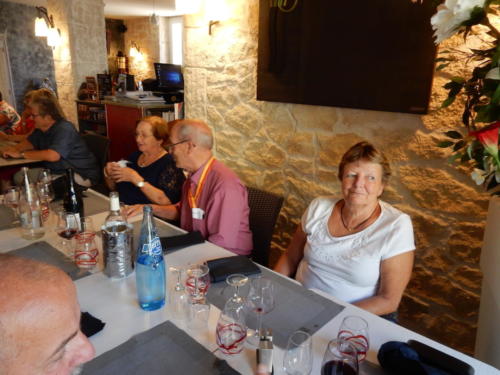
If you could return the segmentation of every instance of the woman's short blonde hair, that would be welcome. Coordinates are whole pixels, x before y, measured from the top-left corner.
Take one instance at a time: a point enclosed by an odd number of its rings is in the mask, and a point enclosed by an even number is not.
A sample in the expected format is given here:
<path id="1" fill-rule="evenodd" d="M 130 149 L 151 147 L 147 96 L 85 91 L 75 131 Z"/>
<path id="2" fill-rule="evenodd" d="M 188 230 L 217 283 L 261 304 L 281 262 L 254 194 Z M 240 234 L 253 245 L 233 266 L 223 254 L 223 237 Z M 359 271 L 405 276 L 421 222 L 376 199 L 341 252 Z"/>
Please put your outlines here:
<path id="1" fill-rule="evenodd" d="M 162 145 L 168 144 L 169 140 L 170 131 L 169 133 L 169 127 L 166 121 L 162 118 L 158 116 L 146 116 L 138 121 L 137 124 L 141 122 L 146 122 L 150 124 L 152 129 L 152 133 L 154 137 L 158 140 L 162 140 Z"/>
<path id="2" fill-rule="evenodd" d="M 338 176 L 340 180 L 342 180 L 344 171 L 346 165 L 360 160 L 379 164 L 382 168 L 382 181 L 385 185 L 387 183 L 391 175 L 391 169 L 388 161 L 385 155 L 369 142 L 363 141 L 352 146 L 343 156 L 339 165 Z"/>

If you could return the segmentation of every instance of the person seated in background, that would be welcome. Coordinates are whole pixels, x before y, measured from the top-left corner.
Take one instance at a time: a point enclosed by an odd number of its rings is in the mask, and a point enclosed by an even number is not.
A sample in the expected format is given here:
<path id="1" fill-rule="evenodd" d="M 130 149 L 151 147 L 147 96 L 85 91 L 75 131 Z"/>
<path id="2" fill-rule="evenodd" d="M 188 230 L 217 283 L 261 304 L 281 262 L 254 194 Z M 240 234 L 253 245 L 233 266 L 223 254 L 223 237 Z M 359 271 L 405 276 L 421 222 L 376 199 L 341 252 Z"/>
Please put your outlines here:
<path id="1" fill-rule="evenodd" d="M 94 348 L 80 329 L 80 312 L 75 286 L 67 274 L 57 268 L 47 264 L 32 260 L 4 254 L 0 254 L 0 322 L 0 373 L 5 375 L 50 374 L 68 375 L 80 365 L 92 359 L 95 354 Z"/>
<path id="2" fill-rule="evenodd" d="M 212 156 L 213 138 L 211 130 L 203 121 L 185 119 L 176 121 L 171 129 L 169 151 L 173 156 L 176 166 L 187 171 L 189 175 L 182 188 L 181 201 L 175 205 L 152 205 L 155 215 L 171 220 L 180 220 L 181 227 L 188 231 L 200 231 L 205 239 L 228 250 L 241 255 L 250 255 L 252 248 L 252 234 L 249 228 L 249 212 L 247 190 L 235 173 Z M 134 206 L 129 208 L 129 216 L 141 212 L 142 206 Z"/>
<path id="3" fill-rule="evenodd" d="M 167 205 L 179 202 L 182 188 L 185 178 L 183 171 L 176 166 L 172 156 L 162 147 L 168 142 L 169 136 L 168 125 L 165 120 L 157 116 L 151 116 L 141 119 L 138 123 L 136 129 L 136 141 L 139 150 L 132 153 L 128 158 L 127 167 L 122 167 L 116 162 L 108 162 L 104 170 L 105 180 L 110 190 L 118 190 L 121 201 L 129 205 L 151 203 L 161 205 Z"/>
<path id="4" fill-rule="evenodd" d="M 58 100 L 57 99 L 52 91 L 44 88 L 34 90 L 30 90 L 25 94 L 23 99 L 24 109 L 21 115 L 21 119 L 17 127 L 13 128 L 12 134 L 7 134 L 0 131 L 0 139 L 15 142 L 19 142 L 25 139 L 34 131 L 35 127 L 35 122 L 31 115 L 31 108 L 30 106 L 32 99 L 36 96 L 51 98 Z M 60 112 L 63 113 L 61 108 L 59 108 Z"/>
<path id="5" fill-rule="evenodd" d="M 338 176 L 340 180 L 343 198 L 339 199 L 330 196 L 315 198 L 306 210 L 286 252 L 282 255 L 274 269 L 278 272 L 288 276 L 293 276 L 306 287 L 319 289 L 335 297 L 393 321 L 397 318 L 396 312 L 404 291 L 411 277 L 415 247 L 412 223 L 410 217 L 383 201 L 379 199 L 391 174 L 389 163 L 383 154 L 368 142 L 361 142 L 351 147 L 343 156 L 339 168 Z"/>
<path id="6" fill-rule="evenodd" d="M 35 130 L 27 138 L 16 145 L 2 150 L 3 157 L 22 158 L 44 161 L 41 168 L 33 168 L 29 170 L 29 179 L 35 182 L 42 168 L 47 168 L 57 177 L 64 174 L 66 169 L 71 168 L 75 171 L 75 182 L 83 187 L 89 187 L 98 181 L 100 172 L 95 156 L 91 153 L 82 137 L 78 133 L 72 123 L 64 119 L 60 109 L 60 105 L 55 97 L 50 98 L 35 96 L 30 105 L 32 111 L 31 115 L 35 122 Z M 18 184 L 22 183 L 22 175 L 17 172 L 13 179 Z"/>
<path id="7" fill-rule="evenodd" d="M 5 100 L 4 102 L 2 94 L 0 91 L 0 132 L 4 132 L 10 133 L 17 128 L 21 120 L 21 118 L 14 108 L 9 104 Z"/>

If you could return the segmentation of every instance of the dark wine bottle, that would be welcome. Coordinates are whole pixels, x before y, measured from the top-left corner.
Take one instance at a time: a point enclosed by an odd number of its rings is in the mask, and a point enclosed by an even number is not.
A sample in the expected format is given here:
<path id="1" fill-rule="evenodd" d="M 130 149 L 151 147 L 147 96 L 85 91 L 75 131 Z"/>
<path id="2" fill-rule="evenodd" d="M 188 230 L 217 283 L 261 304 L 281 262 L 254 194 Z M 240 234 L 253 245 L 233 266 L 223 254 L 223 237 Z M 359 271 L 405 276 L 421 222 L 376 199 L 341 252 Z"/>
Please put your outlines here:
<path id="1" fill-rule="evenodd" d="M 84 216 L 84 207 L 81 192 L 76 190 L 76 184 L 74 178 L 74 170 L 70 168 L 66 170 L 67 184 L 67 188 L 63 203 L 64 211 L 76 214 L 78 222 L 78 226 L 81 231 L 81 220 Z"/>

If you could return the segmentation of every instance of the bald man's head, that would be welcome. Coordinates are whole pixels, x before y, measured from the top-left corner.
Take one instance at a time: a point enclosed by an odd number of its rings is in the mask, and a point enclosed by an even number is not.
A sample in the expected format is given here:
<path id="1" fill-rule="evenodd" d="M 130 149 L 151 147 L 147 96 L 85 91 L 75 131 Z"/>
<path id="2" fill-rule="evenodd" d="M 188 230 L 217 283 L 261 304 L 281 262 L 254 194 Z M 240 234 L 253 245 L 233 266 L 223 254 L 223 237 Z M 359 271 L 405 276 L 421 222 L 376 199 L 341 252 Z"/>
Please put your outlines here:
<path id="1" fill-rule="evenodd" d="M 26 374 L 69 374 L 76 366 L 93 358 L 94 350 L 80 330 L 80 311 L 76 295 L 76 290 L 70 278 L 58 268 L 32 260 L 0 254 L 0 325 L 0 373 L 9 375 Z"/>

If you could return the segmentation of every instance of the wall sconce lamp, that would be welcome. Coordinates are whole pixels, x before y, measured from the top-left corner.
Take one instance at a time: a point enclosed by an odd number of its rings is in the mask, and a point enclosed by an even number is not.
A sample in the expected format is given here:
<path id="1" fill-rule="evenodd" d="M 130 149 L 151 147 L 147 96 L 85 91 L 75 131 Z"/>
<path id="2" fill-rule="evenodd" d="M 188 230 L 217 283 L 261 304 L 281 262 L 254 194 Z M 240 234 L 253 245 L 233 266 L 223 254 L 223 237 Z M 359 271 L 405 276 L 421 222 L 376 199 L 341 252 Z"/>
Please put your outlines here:
<path id="1" fill-rule="evenodd" d="M 58 46 L 61 42 L 61 37 L 59 29 L 56 29 L 53 19 L 53 16 L 48 14 L 48 10 L 44 7 L 36 7 L 38 14 L 38 16 L 35 21 L 35 36 L 42 37 L 47 37 L 47 44 L 52 47 Z"/>
<path id="2" fill-rule="evenodd" d="M 141 51 L 139 46 L 133 41 L 132 40 L 131 45 L 129 52 L 129 56 L 140 60 L 143 58 L 143 55 Z"/>
<path id="3" fill-rule="evenodd" d="M 207 0 L 205 3 L 205 17 L 209 22 L 208 27 L 209 35 L 212 35 L 212 26 L 219 24 L 223 21 L 229 18 L 228 6 L 224 0 Z"/>

